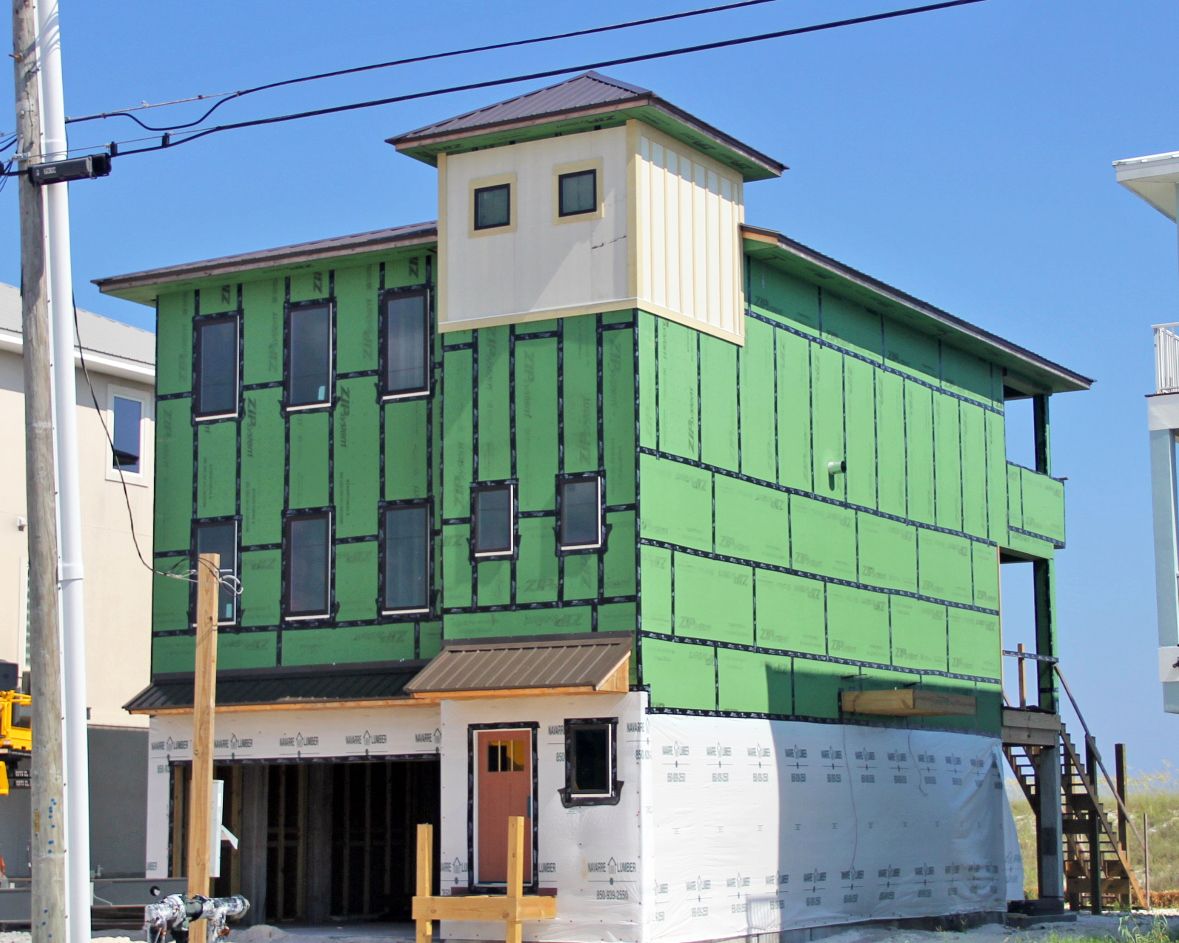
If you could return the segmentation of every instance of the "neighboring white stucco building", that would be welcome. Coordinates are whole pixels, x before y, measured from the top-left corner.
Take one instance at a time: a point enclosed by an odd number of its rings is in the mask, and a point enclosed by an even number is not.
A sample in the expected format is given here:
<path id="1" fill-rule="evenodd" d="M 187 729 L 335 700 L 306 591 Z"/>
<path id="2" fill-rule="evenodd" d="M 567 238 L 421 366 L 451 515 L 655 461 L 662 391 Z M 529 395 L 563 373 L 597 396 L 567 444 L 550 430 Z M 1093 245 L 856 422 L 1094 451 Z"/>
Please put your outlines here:
<path id="1" fill-rule="evenodd" d="M 124 870 L 122 847 L 132 847 L 136 864 L 141 857 L 142 837 L 127 839 L 121 833 L 143 836 L 142 800 L 137 813 L 132 802 L 142 791 L 145 718 L 129 715 L 121 706 L 148 681 L 151 578 L 136 552 L 127 507 L 112 450 L 75 350 L 77 369 L 77 422 L 81 483 L 87 653 L 87 703 L 91 732 L 91 771 L 93 815 L 93 863 L 109 873 Z M 139 545 L 150 560 L 152 523 L 154 334 L 80 309 L 79 335 L 94 392 L 107 427 L 121 451 L 129 501 Z M 14 286 L 0 283 L 0 431 L 10 459 L 0 466 L 0 659 L 18 664 L 23 688 L 28 689 L 27 548 L 23 374 L 20 291 Z M 0 803 L 0 853 L 6 857 L 11 875 L 25 874 L 24 849 L 28 828 L 28 798 L 18 789 Z"/>

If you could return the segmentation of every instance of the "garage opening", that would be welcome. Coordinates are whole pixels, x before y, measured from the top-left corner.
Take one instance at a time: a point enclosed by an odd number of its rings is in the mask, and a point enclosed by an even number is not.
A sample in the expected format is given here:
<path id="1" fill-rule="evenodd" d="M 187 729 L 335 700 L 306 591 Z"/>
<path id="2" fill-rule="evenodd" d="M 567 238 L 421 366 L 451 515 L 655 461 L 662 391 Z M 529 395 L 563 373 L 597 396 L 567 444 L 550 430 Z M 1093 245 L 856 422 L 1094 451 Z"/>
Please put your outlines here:
<path id="1" fill-rule="evenodd" d="M 417 823 L 433 823 L 437 843 L 440 801 L 439 760 L 436 756 L 347 761 L 218 763 L 213 774 L 225 783 L 223 822 L 240 840 L 239 852 L 223 851 L 221 876 L 214 881 L 215 895 L 241 893 L 251 901 L 250 923 L 409 920 L 414 886 L 414 863 Z M 173 876 L 186 873 L 186 822 L 192 766 L 186 763 L 172 766 L 170 861 Z"/>

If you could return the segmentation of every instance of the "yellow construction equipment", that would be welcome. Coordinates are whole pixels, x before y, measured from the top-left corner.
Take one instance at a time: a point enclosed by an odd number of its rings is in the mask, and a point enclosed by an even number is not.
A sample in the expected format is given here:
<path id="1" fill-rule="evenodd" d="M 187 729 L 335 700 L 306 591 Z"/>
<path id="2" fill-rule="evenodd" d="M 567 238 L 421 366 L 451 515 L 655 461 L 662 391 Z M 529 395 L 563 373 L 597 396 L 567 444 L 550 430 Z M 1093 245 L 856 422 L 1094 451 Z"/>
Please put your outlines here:
<path id="1" fill-rule="evenodd" d="M 0 797 L 9 793 L 9 770 L 15 768 L 31 755 L 32 745 L 31 716 L 32 696 L 14 691 L 0 691 Z"/>

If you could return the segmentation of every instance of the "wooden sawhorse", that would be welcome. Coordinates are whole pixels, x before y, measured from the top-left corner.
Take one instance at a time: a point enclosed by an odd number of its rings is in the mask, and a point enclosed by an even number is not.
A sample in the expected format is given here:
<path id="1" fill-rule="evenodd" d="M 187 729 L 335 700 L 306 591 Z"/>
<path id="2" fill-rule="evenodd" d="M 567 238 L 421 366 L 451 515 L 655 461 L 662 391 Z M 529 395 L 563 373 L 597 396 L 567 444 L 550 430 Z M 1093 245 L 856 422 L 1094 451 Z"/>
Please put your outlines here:
<path id="1" fill-rule="evenodd" d="M 507 886 L 505 895 L 432 896 L 433 860 L 433 826 L 419 823 L 417 830 L 416 892 L 412 902 L 412 916 L 416 924 L 416 943 L 431 943 L 434 920 L 475 921 L 502 921 L 505 925 L 505 943 L 522 943 L 522 925 L 524 921 L 550 919 L 556 916 L 556 896 L 527 895 L 523 894 L 524 818 L 516 816 L 508 819 Z"/>

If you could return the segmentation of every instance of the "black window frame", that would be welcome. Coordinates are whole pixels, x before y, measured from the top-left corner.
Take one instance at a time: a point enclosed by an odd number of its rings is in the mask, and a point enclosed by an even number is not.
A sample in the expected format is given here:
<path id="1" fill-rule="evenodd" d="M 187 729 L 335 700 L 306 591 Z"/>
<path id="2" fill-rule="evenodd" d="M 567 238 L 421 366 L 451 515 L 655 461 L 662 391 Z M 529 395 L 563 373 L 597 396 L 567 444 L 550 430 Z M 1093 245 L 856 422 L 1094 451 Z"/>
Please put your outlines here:
<path id="1" fill-rule="evenodd" d="M 566 718 L 563 723 L 565 782 L 564 787 L 558 790 L 564 807 L 615 805 L 619 803 L 624 783 L 618 779 L 618 717 L 597 717 L 593 718 Z M 606 730 L 609 738 L 609 747 L 605 754 L 608 765 L 605 778 L 610 785 L 605 792 L 588 792 L 576 790 L 574 784 L 576 761 L 576 751 L 574 731 L 587 728 L 601 728 Z"/>
<path id="2" fill-rule="evenodd" d="M 507 560 L 516 559 L 519 545 L 518 520 L 519 516 L 518 499 L 518 482 L 513 479 L 506 480 L 479 482 L 473 485 L 471 491 L 470 528 L 470 538 L 471 558 L 475 563 L 489 560 Z M 507 489 L 510 495 L 509 510 L 509 543 L 507 547 L 488 550 L 479 550 L 478 519 L 478 496 L 484 492 Z"/>
<path id="3" fill-rule="evenodd" d="M 197 316 L 193 326 L 194 370 L 192 388 L 192 401 L 193 417 L 196 422 L 239 417 L 240 413 L 241 389 L 241 321 L 240 312 L 226 312 L 215 314 Z M 233 411 L 215 410 L 207 410 L 202 406 L 202 385 L 201 380 L 204 364 L 204 354 L 203 331 L 213 326 L 231 322 L 234 326 L 234 355 L 232 359 L 232 367 L 234 383 Z"/>
<path id="4" fill-rule="evenodd" d="M 434 578 L 433 511 L 432 503 L 428 498 L 385 502 L 380 507 L 378 565 L 378 597 L 381 616 L 393 619 L 415 620 L 432 615 L 434 611 Z M 389 550 L 387 542 L 387 514 L 402 510 L 420 510 L 425 512 L 425 569 L 426 579 L 424 604 L 420 607 L 392 608 L 388 607 L 386 568 Z"/>
<path id="5" fill-rule="evenodd" d="M 567 218 L 597 213 L 599 207 L 598 194 L 598 177 L 597 168 L 587 168 L 579 170 L 558 174 L 557 190 L 558 206 L 558 218 Z M 585 209 L 572 210 L 566 211 L 564 201 L 563 181 L 568 178 L 583 177 L 589 175 L 593 182 L 591 205 Z"/>
<path id="6" fill-rule="evenodd" d="M 389 401 L 429 397 L 432 392 L 433 368 L 432 300 L 430 288 L 426 286 L 417 286 L 409 288 L 399 288 L 387 289 L 381 293 L 379 300 L 379 351 L 378 358 L 379 376 L 378 380 L 380 396 L 383 401 Z M 387 305 L 391 299 L 422 296 L 423 338 L 422 356 L 424 383 L 421 387 L 394 389 L 388 383 L 390 328 Z"/>
<path id="7" fill-rule="evenodd" d="M 232 546 L 233 550 L 232 567 L 226 567 L 223 555 L 220 567 L 222 578 L 228 575 L 234 583 L 238 580 L 240 571 L 240 520 L 236 517 L 222 517 L 193 521 L 192 548 L 192 561 L 194 569 L 199 566 L 200 542 L 200 531 L 220 527 L 232 526 L 233 532 Z M 219 626 L 230 626 L 237 625 L 240 619 L 240 605 L 236 594 L 223 584 L 219 584 L 217 603 Z M 233 603 L 233 618 L 223 620 L 220 615 L 221 604 L 223 600 L 223 594 L 229 594 Z M 196 595 L 194 586 L 191 601 L 191 624 L 196 625 Z"/>
<path id="8" fill-rule="evenodd" d="M 608 532 L 605 507 L 605 476 L 603 471 L 586 472 L 558 475 L 556 481 L 556 547 L 559 555 L 565 555 L 602 552 L 605 548 Z M 598 489 L 598 537 L 596 542 L 588 544 L 566 544 L 564 537 L 564 508 L 565 504 L 564 489 L 566 485 L 584 482 L 590 480 L 596 480 Z"/>
<path id="9" fill-rule="evenodd" d="M 306 622 L 330 619 L 334 611 L 334 546 L 333 515 L 330 509 L 289 512 L 284 519 L 282 551 L 282 620 Z M 327 520 L 325 567 L 325 604 L 323 609 L 307 610 L 294 610 L 291 605 L 292 573 L 292 526 L 298 522 L 321 519 Z"/>
<path id="10" fill-rule="evenodd" d="M 300 412 L 331 408 L 334 403 L 335 379 L 335 322 L 336 306 L 333 298 L 298 302 L 290 302 L 285 306 L 284 319 L 284 354 L 283 407 L 288 412 Z M 324 399 L 298 403 L 292 402 L 292 391 L 293 375 L 291 369 L 293 336 L 292 323 L 296 314 L 319 308 L 327 308 L 327 376 Z"/>
<path id="11" fill-rule="evenodd" d="M 512 222 L 512 182 L 503 182 L 480 187 L 474 187 L 472 191 L 472 231 L 481 232 L 510 227 Z M 479 194 L 500 190 L 507 191 L 507 216 L 503 222 L 480 224 L 479 215 Z"/>

